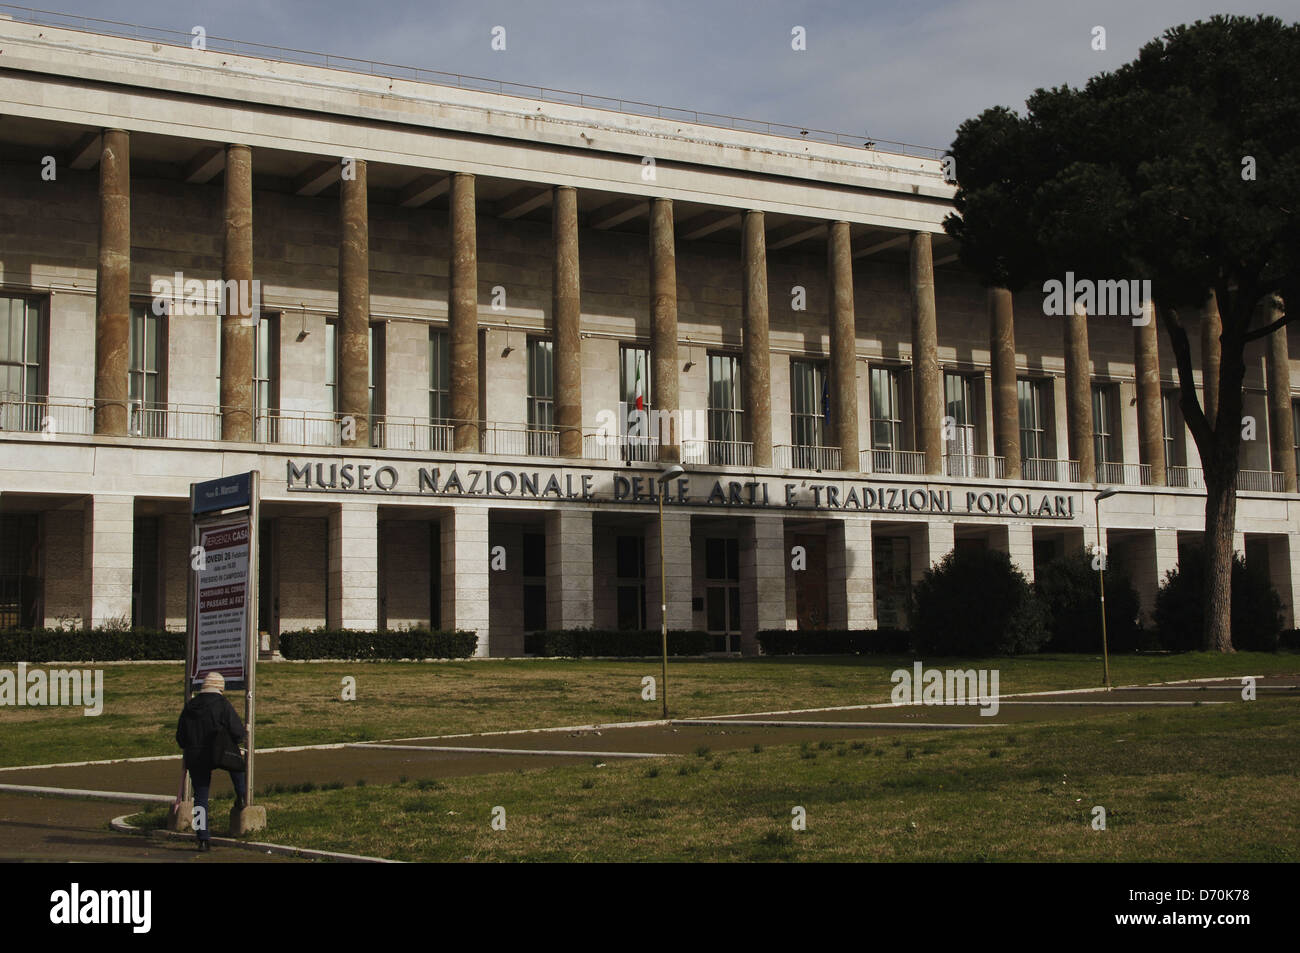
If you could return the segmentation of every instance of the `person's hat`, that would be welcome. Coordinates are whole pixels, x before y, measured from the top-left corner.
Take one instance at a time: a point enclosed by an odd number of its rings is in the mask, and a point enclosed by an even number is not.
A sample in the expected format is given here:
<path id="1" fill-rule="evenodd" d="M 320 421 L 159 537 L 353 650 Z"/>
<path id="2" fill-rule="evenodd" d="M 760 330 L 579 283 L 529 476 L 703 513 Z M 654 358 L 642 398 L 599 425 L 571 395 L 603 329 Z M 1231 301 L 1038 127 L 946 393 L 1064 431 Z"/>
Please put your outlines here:
<path id="1" fill-rule="evenodd" d="M 202 684 L 201 693 L 224 693 L 225 681 L 223 675 L 216 671 L 210 671 L 205 676 Z"/>

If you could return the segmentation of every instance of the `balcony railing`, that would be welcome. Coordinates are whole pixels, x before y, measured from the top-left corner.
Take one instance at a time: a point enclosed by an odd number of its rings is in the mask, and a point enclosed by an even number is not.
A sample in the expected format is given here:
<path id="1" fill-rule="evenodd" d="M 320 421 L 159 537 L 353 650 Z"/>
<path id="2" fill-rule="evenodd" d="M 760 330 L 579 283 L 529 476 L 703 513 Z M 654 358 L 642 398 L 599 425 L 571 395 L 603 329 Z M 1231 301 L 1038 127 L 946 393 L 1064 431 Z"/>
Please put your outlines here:
<path id="1" fill-rule="evenodd" d="M 260 442 L 306 446 L 333 447 L 341 444 L 341 424 L 334 414 L 320 412 L 276 410 L 272 413 L 260 415 L 257 422 L 257 438 Z"/>
<path id="2" fill-rule="evenodd" d="M 1042 458 L 1029 458 L 1022 461 L 1022 478 L 1026 480 L 1057 483 L 1074 482 L 1080 482 L 1079 461 L 1071 460 L 1061 460 Z"/>
<path id="3" fill-rule="evenodd" d="M 800 445 L 778 445 L 773 447 L 773 465 L 779 468 L 822 471 L 841 469 L 841 451 L 840 447 Z"/>
<path id="4" fill-rule="evenodd" d="M 926 471 L 924 451 L 880 450 L 873 449 L 860 451 L 861 472 L 868 473 L 902 474 L 907 475 L 924 475 Z"/>
<path id="5" fill-rule="evenodd" d="M 681 445 L 683 463 L 725 466 L 752 466 L 753 449 L 752 442 L 708 440 L 684 440 Z"/>
<path id="6" fill-rule="evenodd" d="M 1150 464 L 1139 464 L 1108 462 L 1098 462 L 1097 467 L 1097 483 L 1128 485 L 1152 485 Z"/>
<path id="7" fill-rule="evenodd" d="M 450 424 L 432 423 L 426 418 L 376 417 L 372 430 L 372 444 L 376 447 L 392 450 L 410 450 L 434 452 L 450 452 L 453 444 L 453 428 Z"/>
<path id="8" fill-rule="evenodd" d="M 951 477 L 971 477 L 983 479 L 1003 479 L 1005 475 L 1005 458 L 1000 456 L 970 455 L 945 455 L 945 474 Z"/>
<path id="9" fill-rule="evenodd" d="M 649 436 L 615 435 L 602 431 L 585 434 L 583 440 L 583 456 L 587 459 L 610 461 L 621 461 L 626 463 L 643 462 L 655 462 L 658 458 L 658 439 Z"/>
<path id="10" fill-rule="evenodd" d="M 58 434 L 89 434 L 93 432 L 93 402 L 88 399 L 50 398 L 35 396 L 26 398 L 10 393 L 0 395 L 0 431 Z"/>
<path id="11" fill-rule="evenodd" d="M 1281 472 L 1273 471 L 1243 470 L 1238 472 L 1238 490 L 1273 492 L 1284 492 L 1284 476 Z"/>
<path id="12" fill-rule="evenodd" d="M 1166 470 L 1166 482 L 1168 486 L 1201 490 L 1205 489 L 1203 470 L 1199 468 L 1192 468 L 1184 466 L 1168 466 Z"/>
<path id="13" fill-rule="evenodd" d="M 558 444 L 559 432 L 555 430 L 535 429 L 522 425 L 500 424 L 488 424 L 482 428 L 482 452 L 492 454 L 527 456 L 556 456 L 558 452 Z"/>

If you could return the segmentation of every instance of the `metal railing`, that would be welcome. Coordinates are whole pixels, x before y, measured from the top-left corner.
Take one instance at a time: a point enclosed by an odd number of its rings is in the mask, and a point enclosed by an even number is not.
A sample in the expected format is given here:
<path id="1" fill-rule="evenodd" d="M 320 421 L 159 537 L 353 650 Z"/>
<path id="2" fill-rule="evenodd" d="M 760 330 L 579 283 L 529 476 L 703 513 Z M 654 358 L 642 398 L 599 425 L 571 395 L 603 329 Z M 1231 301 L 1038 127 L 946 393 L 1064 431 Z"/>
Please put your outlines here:
<path id="1" fill-rule="evenodd" d="M 1080 482 L 1079 462 L 1075 460 L 1062 460 L 1043 458 L 1029 458 L 1022 461 L 1022 479 L 1033 481 L 1061 483 L 1070 482 Z"/>
<path id="2" fill-rule="evenodd" d="M 1199 468 L 1192 468 L 1184 466 L 1166 466 L 1166 484 L 1171 487 L 1205 490 L 1203 470 Z"/>
<path id="3" fill-rule="evenodd" d="M 555 430 L 530 428 L 524 425 L 500 424 L 487 424 L 482 429 L 481 447 L 483 453 L 522 456 L 558 456 L 559 431 Z"/>
<path id="4" fill-rule="evenodd" d="M 203 405 L 168 403 L 151 404 L 141 401 L 130 401 L 129 406 L 128 433 L 133 436 L 148 438 L 213 441 L 222 439 L 222 417 L 220 408 Z"/>
<path id="5" fill-rule="evenodd" d="M 683 440 L 681 446 L 682 463 L 724 466 L 752 466 L 753 454 L 752 442 L 709 440 Z"/>
<path id="6" fill-rule="evenodd" d="M 1242 490 L 1262 492 L 1284 492 L 1284 476 L 1281 472 L 1272 471 L 1247 470 L 1243 469 L 1238 471 L 1238 489 Z"/>
<path id="7" fill-rule="evenodd" d="M 1149 464 L 1140 464 L 1109 462 L 1097 462 L 1097 483 L 1128 485 L 1151 485 L 1151 469 Z"/>
<path id="8" fill-rule="evenodd" d="M 0 394 L 0 431 L 51 434 L 93 434 L 94 413 L 92 400 L 35 396 L 24 397 L 10 393 Z"/>
<path id="9" fill-rule="evenodd" d="M 453 445 L 453 427 L 449 424 L 432 422 L 427 419 L 384 416 L 375 419 L 372 429 L 372 443 L 375 447 L 393 450 L 410 450 L 434 452 L 450 452 Z"/>
<path id="10" fill-rule="evenodd" d="M 593 433 L 583 434 L 583 455 L 584 459 L 611 461 L 616 460 L 628 463 L 639 462 L 655 462 L 658 458 L 658 442 L 656 438 L 645 436 L 623 435 L 613 435 L 603 430 Z"/>
<path id="11" fill-rule="evenodd" d="M 447 72 L 232 39 L 208 34 L 205 39 L 207 52 L 233 54 L 478 91 L 619 113 L 771 135 L 803 141 L 814 141 L 857 148 L 868 147 L 880 153 L 939 159 L 946 153 L 944 149 L 850 134 L 615 98 Z M 190 33 L 99 18 L 80 16 L 0 3 L 0 9 L 10 13 L 14 20 L 191 49 L 193 37 Z M 876 162 L 881 169 L 894 167 Z"/>
<path id="12" fill-rule="evenodd" d="M 773 449 L 773 465 L 778 468 L 822 471 L 841 469 L 841 447 L 798 445 L 775 445 Z"/>
<path id="13" fill-rule="evenodd" d="M 257 438 L 260 442 L 306 446 L 336 447 L 341 444 L 341 424 L 334 414 L 320 412 L 276 410 L 259 416 L 257 424 Z"/>
<path id="14" fill-rule="evenodd" d="M 883 450 L 872 449 L 860 451 L 861 472 L 912 475 L 924 475 L 926 471 L 925 453 L 921 451 Z"/>
<path id="15" fill-rule="evenodd" d="M 971 477 L 983 479 L 1003 479 L 1005 475 L 1005 458 L 1001 456 L 977 455 L 944 455 L 945 473 L 951 477 Z"/>

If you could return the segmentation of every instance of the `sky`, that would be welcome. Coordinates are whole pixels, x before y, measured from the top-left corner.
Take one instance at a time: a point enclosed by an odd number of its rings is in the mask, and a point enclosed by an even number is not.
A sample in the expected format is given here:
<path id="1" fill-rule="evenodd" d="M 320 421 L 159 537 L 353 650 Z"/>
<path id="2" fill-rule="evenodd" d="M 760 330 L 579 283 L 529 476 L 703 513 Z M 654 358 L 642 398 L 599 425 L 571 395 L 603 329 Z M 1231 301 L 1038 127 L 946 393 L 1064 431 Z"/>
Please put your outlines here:
<path id="1" fill-rule="evenodd" d="M 996 104 L 1020 109 L 1035 88 L 1083 84 L 1090 76 L 1123 65 L 1166 28 L 1221 13 L 1272 14 L 1288 22 L 1300 21 L 1300 0 L 900 0 L 568 0 L 318 0 L 174 0 L 166 4 L 128 0 L 28 0 L 36 8 L 182 31 L 201 25 L 210 35 L 800 126 L 941 148 L 949 146 L 959 123 Z M 794 28 L 803 27 L 806 49 L 792 49 Z M 1105 28 L 1105 50 L 1092 49 L 1097 26 Z M 495 27 L 504 27 L 504 50 L 492 49 Z"/>

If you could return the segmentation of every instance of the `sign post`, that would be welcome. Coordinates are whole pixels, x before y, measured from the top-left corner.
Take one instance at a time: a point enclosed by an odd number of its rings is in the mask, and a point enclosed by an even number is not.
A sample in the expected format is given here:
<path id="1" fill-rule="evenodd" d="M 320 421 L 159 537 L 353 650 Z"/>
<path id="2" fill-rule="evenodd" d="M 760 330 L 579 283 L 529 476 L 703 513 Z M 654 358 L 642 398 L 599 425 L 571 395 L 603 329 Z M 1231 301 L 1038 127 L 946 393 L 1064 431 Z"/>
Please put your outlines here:
<path id="1" fill-rule="evenodd" d="M 246 762 L 246 808 L 253 805 L 255 745 L 255 673 L 258 650 L 258 532 L 260 504 L 260 473 L 255 471 L 191 485 L 192 536 L 189 599 L 190 634 L 187 641 L 186 698 L 210 671 L 223 674 L 228 687 L 241 687 L 245 690 Z"/>

